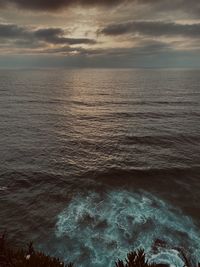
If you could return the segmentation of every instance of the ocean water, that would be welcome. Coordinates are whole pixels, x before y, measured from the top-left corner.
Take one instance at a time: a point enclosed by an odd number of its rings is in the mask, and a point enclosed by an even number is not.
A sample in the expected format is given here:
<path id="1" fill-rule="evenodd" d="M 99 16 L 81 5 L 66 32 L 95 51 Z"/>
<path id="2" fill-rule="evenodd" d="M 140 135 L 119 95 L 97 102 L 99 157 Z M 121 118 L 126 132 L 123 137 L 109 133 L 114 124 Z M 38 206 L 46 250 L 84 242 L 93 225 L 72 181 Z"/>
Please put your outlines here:
<path id="1" fill-rule="evenodd" d="M 160 70 L 120 69 L 69 69 L 65 70 L 0 70 L 0 231 L 8 230 L 10 239 L 17 244 L 23 245 L 32 239 L 36 247 L 51 255 L 55 255 L 67 261 L 74 261 L 77 267 L 111 267 L 118 258 L 123 259 L 130 250 L 143 247 L 146 251 L 149 260 L 164 263 L 179 267 L 184 265 L 181 253 L 185 253 L 193 264 L 200 260 L 200 122 L 200 70 L 164 69 Z"/>

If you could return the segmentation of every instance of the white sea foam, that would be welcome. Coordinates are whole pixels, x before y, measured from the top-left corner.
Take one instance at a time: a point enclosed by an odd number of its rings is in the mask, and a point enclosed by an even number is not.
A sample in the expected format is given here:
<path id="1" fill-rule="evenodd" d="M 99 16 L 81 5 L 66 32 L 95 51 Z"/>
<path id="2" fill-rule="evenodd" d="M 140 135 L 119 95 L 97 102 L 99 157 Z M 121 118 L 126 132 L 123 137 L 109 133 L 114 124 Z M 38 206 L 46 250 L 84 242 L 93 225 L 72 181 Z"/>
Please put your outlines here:
<path id="1" fill-rule="evenodd" d="M 112 191 L 103 196 L 97 193 L 90 193 L 87 197 L 81 196 L 74 198 L 67 208 L 58 216 L 58 220 L 56 226 L 56 235 L 62 242 L 62 247 L 60 253 L 62 253 L 66 260 L 76 262 L 78 266 L 114 266 L 114 261 L 119 258 L 124 259 L 128 251 L 138 248 L 144 248 L 147 253 L 148 259 L 152 262 L 168 263 L 172 266 L 181 267 L 184 265 L 183 261 L 179 253 L 179 249 L 184 249 L 190 252 L 193 261 L 200 260 L 197 255 L 200 255 L 200 234 L 191 219 L 161 200 L 154 196 L 145 192 L 137 193 L 129 192 L 125 191 Z M 70 251 L 70 255 L 65 253 L 65 251 Z"/>

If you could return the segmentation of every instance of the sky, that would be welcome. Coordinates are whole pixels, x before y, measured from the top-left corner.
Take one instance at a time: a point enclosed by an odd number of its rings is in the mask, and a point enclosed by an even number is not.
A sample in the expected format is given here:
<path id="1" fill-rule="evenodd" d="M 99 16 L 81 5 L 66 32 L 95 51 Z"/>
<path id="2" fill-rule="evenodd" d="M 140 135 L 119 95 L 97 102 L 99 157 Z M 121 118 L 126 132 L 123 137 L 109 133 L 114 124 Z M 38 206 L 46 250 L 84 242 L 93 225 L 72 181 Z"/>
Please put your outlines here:
<path id="1" fill-rule="evenodd" d="M 114 67 L 118 68 L 141 67 L 149 68 L 160 67 L 169 67 L 200 68 L 200 0 L 194 0 L 0 0 L 0 68 L 53 67 Z"/>

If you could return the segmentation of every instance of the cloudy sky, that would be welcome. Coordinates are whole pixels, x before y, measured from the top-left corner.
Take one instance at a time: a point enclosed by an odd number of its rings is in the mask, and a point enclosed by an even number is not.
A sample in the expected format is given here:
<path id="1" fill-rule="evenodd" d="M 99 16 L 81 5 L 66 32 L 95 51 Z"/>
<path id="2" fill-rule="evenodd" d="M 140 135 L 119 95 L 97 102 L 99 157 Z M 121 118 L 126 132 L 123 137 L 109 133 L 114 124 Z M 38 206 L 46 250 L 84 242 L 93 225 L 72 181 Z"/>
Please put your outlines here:
<path id="1" fill-rule="evenodd" d="M 200 67 L 200 0 L 194 0 L 82 0 L 0 0 L 0 67 L 193 67 Z"/>

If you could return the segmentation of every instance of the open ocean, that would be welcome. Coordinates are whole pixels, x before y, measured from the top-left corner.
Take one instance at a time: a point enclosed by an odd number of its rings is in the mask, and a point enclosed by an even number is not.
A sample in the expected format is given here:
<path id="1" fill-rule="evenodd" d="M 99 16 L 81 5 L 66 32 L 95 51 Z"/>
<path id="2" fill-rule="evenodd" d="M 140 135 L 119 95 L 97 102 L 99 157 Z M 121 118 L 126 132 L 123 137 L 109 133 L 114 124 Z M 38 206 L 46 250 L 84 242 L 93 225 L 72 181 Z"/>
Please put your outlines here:
<path id="1" fill-rule="evenodd" d="M 168 70 L 95 69 L 53 70 L 0 70 L 0 231 L 7 229 L 10 239 L 22 246 L 32 239 L 36 247 L 51 255 L 55 255 L 67 261 L 73 261 L 77 267 L 111 267 L 118 258 L 123 259 L 130 250 L 141 247 L 146 250 L 149 260 L 171 264 L 171 266 L 183 267 L 180 250 L 190 254 L 190 261 L 194 263 L 200 260 L 200 70 Z"/>

